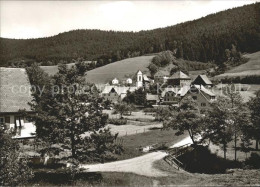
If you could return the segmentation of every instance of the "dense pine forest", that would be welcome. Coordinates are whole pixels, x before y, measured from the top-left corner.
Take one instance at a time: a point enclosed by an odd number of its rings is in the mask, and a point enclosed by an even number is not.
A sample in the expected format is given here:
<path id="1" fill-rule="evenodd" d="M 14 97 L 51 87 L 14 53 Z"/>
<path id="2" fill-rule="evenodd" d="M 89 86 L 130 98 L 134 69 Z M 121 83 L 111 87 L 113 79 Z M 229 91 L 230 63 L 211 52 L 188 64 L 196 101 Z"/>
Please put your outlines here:
<path id="1" fill-rule="evenodd" d="M 257 3 L 232 9 L 209 15 L 200 19 L 179 24 L 173 26 L 146 31 L 134 32 L 123 32 L 92 30 L 76 30 L 63 33 L 50 37 L 35 39 L 12 39 L 0 38 L 0 66 L 8 66 L 17 65 L 17 63 L 22 63 L 28 65 L 35 61 L 43 65 L 51 65 L 61 63 L 69 63 L 74 59 L 93 60 L 97 61 L 97 66 L 101 66 L 121 59 L 169 50 L 173 51 L 177 58 L 182 58 L 190 60 L 215 63 L 220 64 L 226 60 L 225 49 L 231 49 L 232 45 L 235 45 L 237 50 L 241 52 L 255 52 L 260 50 L 260 3 Z"/>

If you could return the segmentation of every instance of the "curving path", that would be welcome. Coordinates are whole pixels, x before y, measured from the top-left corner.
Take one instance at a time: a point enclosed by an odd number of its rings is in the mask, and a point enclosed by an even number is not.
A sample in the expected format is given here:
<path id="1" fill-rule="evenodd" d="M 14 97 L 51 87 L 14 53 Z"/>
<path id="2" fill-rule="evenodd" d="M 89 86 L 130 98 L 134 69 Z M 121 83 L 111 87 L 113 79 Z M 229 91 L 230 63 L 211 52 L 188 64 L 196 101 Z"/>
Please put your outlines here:
<path id="1" fill-rule="evenodd" d="M 86 165 L 86 164 L 80 166 L 80 167 L 85 169 L 89 172 L 124 172 L 135 173 L 135 174 L 147 176 L 152 177 L 158 177 L 165 176 L 169 175 L 167 173 L 157 169 L 152 166 L 154 162 L 163 158 L 167 155 L 167 153 L 162 151 L 158 151 L 156 152 L 148 153 L 148 154 L 130 159 L 112 162 L 109 163 L 99 164 Z M 191 139 L 187 137 L 170 147 L 176 147 L 184 145 L 188 143 L 190 143 Z"/>

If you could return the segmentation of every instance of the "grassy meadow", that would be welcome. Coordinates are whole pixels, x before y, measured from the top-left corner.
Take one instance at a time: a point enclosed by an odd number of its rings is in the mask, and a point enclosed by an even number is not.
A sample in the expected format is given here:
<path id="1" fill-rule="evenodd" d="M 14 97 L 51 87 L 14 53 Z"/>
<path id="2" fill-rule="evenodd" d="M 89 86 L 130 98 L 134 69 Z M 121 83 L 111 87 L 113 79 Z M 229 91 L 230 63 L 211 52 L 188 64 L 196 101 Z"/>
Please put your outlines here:
<path id="1" fill-rule="evenodd" d="M 215 78 L 231 77 L 235 77 L 240 76 L 240 77 L 252 75 L 260 75 L 260 51 L 250 54 L 247 54 L 243 55 L 244 57 L 249 59 L 249 61 L 245 63 L 235 67 L 231 69 L 223 74 L 217 75 Z"/>

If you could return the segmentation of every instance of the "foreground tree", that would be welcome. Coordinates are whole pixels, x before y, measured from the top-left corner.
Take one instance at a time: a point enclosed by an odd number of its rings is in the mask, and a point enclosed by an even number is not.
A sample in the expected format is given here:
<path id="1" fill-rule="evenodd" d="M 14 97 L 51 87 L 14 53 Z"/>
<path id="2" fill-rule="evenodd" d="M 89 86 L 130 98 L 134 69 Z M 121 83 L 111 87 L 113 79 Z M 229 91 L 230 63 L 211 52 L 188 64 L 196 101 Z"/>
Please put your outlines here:
<path id="1" fill-rule="evenodd" d="M 256 93 L 256 97 L 250 99 L 250 102 L 249 100 L 248 105 L 250 110 L 252 125 L 250 132 L 249 132 L 252 138 L 254 138 L 256 142 L 256 150 L 258 150 L 258 146 L 260 138 L 260 91 L 259 89 Z"/>
<path id="2" fill-rule="evenodd" d="M 233 122 L 230 119 L 228 107 L 227 105 L 229 100 L 227 98 L 223 97 L 219 97 L 217 101 L 218 102 L 213 103 L 211 107 L 207 112 L 205 119 L 205 124 L 207 124 L 207 128 L 205 129 L 205 133 L 208 138 L 215 144 L 217 145 L 221 144 L 224 152 L 224 157 L 226 160 L 226 155 L 228 144 L 228 143 L 232 141 L 233 134 L 232 130 L 232 126 Z"/>
<path id="3" fill-rule="evenodd" d="M 228 110 L 229 114 L 229 116 L 228 117 L 232 125 L 232 130 L 234 138 L 234 147 L 235 151 L 234 158 L 235 162 L 237 159 L 237 145 L 238 139 L 240 135 L 242 136 L 243 131 L 241 130 L 249 128 L 250 123 L 249 114 L 247 106 L 242 102 L 243 100 L 238 90 L 236 90 L 236 88 L 234 84 L 231 84 L 224 88 L 224 93 L 228 100 L 227 101 L 226 106 Z M 246 137 L 248 136 L 244 136 L 244 138 Z"/>
<path id="4" fill-rule="evenodd" d="M 128 105 L 124 102 L 120 102 L 116 104 L 115 103 L 114 108 L 115 112 L 120 114 L 120 118 L 123 118 L 123 114 L 129 111 L 129 105 Z"/>
<path id="5" fill-rule="evenodd" d="M 122 100 L 128 104 L 132 104 L 146 106 L 147 102 L 146 95 L 147 94 L 145 90 L 142 88 L 140 88 L 138 89 L 133 92 L 127 91 L 126 97 Z"/>
<path id="6" fill-rule="evenodd" d="M 11 138 L 11 135 L 4 131 L 2 127 L 0 127 L 0 186 L 14 186 L 21 185 L 19 186 L 26 184 L 29 179 L 34 176 L 33 175 L 32 170 L 28 167 L 26 158 L 20 158 L 21 156 L 21 151 L 18 142 L 17 142 Z"/>
<path id="7" fill-rule="evenodd" d="M 172 114 L 169 118 L 164 121 L 164 128 L 171 128 L 175 130 L 177 130 L 176 135 L 179 135 L 184 134 L 185 130 L 189 135 L 193 143 L 193 144 L 197 144 L 199 142 L 204 128 L 203 129 L 204 122 L 203 124 L 203 119 L 200 113 L 196 102 L 190 97 L 187 97 L 182 100 L 180 105 L 177 111 L 173 110 Z"/>
<path id="8" fill-rule="evenodd" d="M 41 142 L 46 142 L 46 149 L 45 153 L 50 154 L 54 152 L 57 154 L 61 151 L 67 150 L 71 150 L 71 157 L 74 159 L 83 160 L 85 159 L 90 160 L 94 158 L 98 159 L 98 156 L 103 154 L 95 154 L 96 151 L 101 151 L 96 149 L 96 144 L 103 145 L 102 153 L 115 153 L 111 148 L 116 137 L 111 135 L 110 131 L 102 129 L 105 127 L 108 116 L 102 113 L 101 107 L 102 99 L 97 94 L 92 91 L 92 85 L 85 83 L 84 75 L 87 68 L 83 63 L 79 63 L 69 69 L 65 65 L 59 66 L 59 72 L 52 78 L 51 85 L 45 91 L 38 102 L 32 103 L 32 107 L 37 114 L 30 117 L 35 122 L 37 137 Z M 107 137 L 110 141 L 105 142 L 98 138 L 101 137 Z M 60 146 L 53 147 L 56 143 Z M 94 137 L 96 141 L 93 141 Z"/>

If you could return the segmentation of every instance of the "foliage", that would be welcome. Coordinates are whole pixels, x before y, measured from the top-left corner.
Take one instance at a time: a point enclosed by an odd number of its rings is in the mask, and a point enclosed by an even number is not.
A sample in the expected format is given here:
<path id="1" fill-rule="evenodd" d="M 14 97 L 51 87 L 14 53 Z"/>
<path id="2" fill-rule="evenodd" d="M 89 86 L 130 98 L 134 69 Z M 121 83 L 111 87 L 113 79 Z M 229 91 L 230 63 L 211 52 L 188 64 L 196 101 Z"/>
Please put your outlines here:
<path id="1" fill-rule="evenodd" d="M 169 51 L 164 51 L 162 52 L 157 55 L 152 59 L 152 63 L 158 67 L 164 67 L 172 63 L 174 63 L 175 59 L 174 55 L 173 57 L 173 52 Z"/>
<path id="2" fill-rule="evenodd" d="M 196 173 L 204 173 L 211 174 L 222 173 L 226 173 L 226 170 L 230 168 L 237 168 L 241 167 L 241 163 L 235 163 L 234 161 L 226 160 L 222 158 L 217 156 L 216 154 L 211 152 L 208 147 L 200 145 L 197 145 L 196 148 L 189 152 L 178 157 L 179 160 L 186 165 L 185 169 L 189 172 Z"/>
<path id="3" fill-rule="evenodd" d="M 218 97 L 216 102 L 213 103 L 210 109 L 206 114 L 205 123 L 208 124 L 207 128 L 205 131 L 206 137 L 208 137 L 213 143 L 218 145 L 221 144 L 224 152 L 224 158 L 226 158 L 226 154 L 228 143 L 232 141 L 233 134 L 232 130 L 232 126 L 233 122 L 232 121 L 229 117 L 229 113 L 228 106 L 229 100 L 225 97 Z"/>
<path id="4" fill-rule="evenodd" d="M 234 138 L 234 143 L 235 143 L 234 147 L 235 151 L 235 162 L 237 159 L 237 145 L 238 137 L 243 134 L 242 130 L 244 129 L 248 129 L 250 126 L 250 122 L 248 109 L 242 102 L 242 98 L 240 94 L 236 89 L 234 84 L 230 84 L 224 88 L 224 92 L 223 92 L 228 99 L 229 99 L 226 106 L 228 108 L 229 116 L 229 120 L 232 121 L 232 130 Z M 248 136 L 244 136 L 244 142 L 246 141 L 245 138 Z"/>
<path id="5" fill-rule="evenodd" d="M 147 68 L 149 69 L 151 76 L 151 77 L 155 77 L 154 76 L 157 72 L 159 68 L 153 63 L 150 63 L 148 67 Z"/>
<path id="6" fill-rule="evenodd" d="M 249 84 L 260 84 L 260 76 L 256 75 L 247 75 L 249 76 L 239 77 L 241 76 L 233 77 L 225 77 L 221 79 L 221 81 L 223 84 L 230 83 L 234 83 Z"/>
<path id="7" fill-rule="evenodd" d="M 144 111 L 142 112 L 147 113 L 154 113 L 158 110 L 155 108 L 146 108 L 142 110 Z"/>
<path id="8" fill-rule="evenodd" d="M 260 155 L 256 153 L 251 153 L 250 157 L 245 160 L 245 164 L 250 166 L 256 169 L 259 169 L 260 167 Z"/>
<path id="9" fill-rule="evenodd" d="M 124 119 L 110 118 L 109 117 L 108 122 L 109 124 L 118 125 L 123 125 L 127 124 L 127 119 L 123 118 Z"/>
<path id="10" fill-rule="evenodd" d="M 74 59 L 82 58 L 97 61 L 97 67 L 102 66 L 121 59 L 128 58 L 150 53 L 155 53 L 167 50 L 173 51 L 177 58 L 182 58 L 193 61 L 212 62 L 216 63 L 225 61 L 225 50 L 231 48 L 233 43 L 237 50 L 242 52 L 254 52 L 259 50 L 259 3 L 255 3 L 241 7 L 232 9 L 209 15 L 203 18 L 167 27 L 148 31 L 132 32 L 101 31 L 99 30 L 76 30 L 59 34 L 52 37 L 35 39 L 19 40 L 1 38 L 0 45 L 1 50 L 0 55 L 0 62 L 3 67 L 15 61 L 32 63 L 34 61 L 47 63 L 49 61 L 54 64 L 63 63 L 67 63 Z"/>
<path id="11" fill-rule="evenodd" d="M 45 91 L 50 89 L 51 82 L 50 84 L 50 82 L 51 80 L 47 73 L 45 73 L 35 62 L 31 67 L 27 67 L 26 70 L 27 73 L 29 78 L 30 84 L 32 87 L 32 88 L 31 92 L 35 102 L 37 103 L 40 102 L 41 96 Z"/>
<path id="12" fill-rule="evenodd" d="M 155 120 L 158 121 L 163 121 L 167 119 L 172 115 L 170 109 L 167 107 L 157 107 L 155 111 L 156 112 L 155 116 Z"/>
<path id="13" fill-rule="evenodd" d="M 37 102 L 31 103 L 32 109 L 37 113 L 30 116 L 31 120 L 35 121 L 37 137 L 38 140 L 46 143 L 46 150 L 45 154 L 59 154 L 59 151 L 68 150 L 71 152 L 71 157 L 75 159 L 88 159 L 90 160 L 93 155 L 97 160 L 101 155 L 103 160 L 105 153 L 112 153 L 110 148 L 113 147 L 113 142 L 116 138 L 116 136 L 112 136 L 108 130 L 101 130 L 105 127 L 108 116 L 107 114 L 103 114 L 101 108 L 102 98 L 99 97 L 92 85 L 85 83 L 84 78 L 84 64 L 78 64 L 69 69 L 64 65 L 59 66 L 59 71 L 52 79 L 50 85 L 46 88 L 41 97 Z M 98 154 L 96 152 L 102 153 L 96 149 L 97 144 L 104 147 L 102 154 Z M 58 144 L 61 148 L 57 151 L 52 145 Z M 106 137 L 108 141 L 105 147 L 102 137 Z M 88 154 L 87 158 L 83 156 Z M 88 132 L 89 135 L 84 134 Z M 34 78 L 30 78 L 31 81 Z"/>
<path id="14" fill-rule="evenodd" d="M 129 107 L 128 107 L 127 103 L 123 102 L 118 102 L 120 103 L 116 103 L 114 106 L 114 109 L 115 113 L 119 113 L 120 114 L 120 118 L 123 118 L 123 114 L 127 112 L 128 112 Z"/>
<path id="15" fill-rule="evenodd" d="M 146 98 L 146 91 L 142 88 L 140 88 L 138 89 L 133 92 L 127 91 L 126 97 L 122 100 L 128 104 L 132 104 L 146 106 L 147 101 Z"/>
<path id="16" fill-rule="evenodd" d="M 256 149 L 258 149 L 258 145 L 260 138 L 260 91 L 259 89 L 256 93 L 256 97 L 250 99 L 250 102 L 249 100 L 248 105 L 250 110 L 252 125 L 250 129 L 246 131 L 248 132 L 250 136 L 256 140 Z"/>
<path id="17" fill-rule="evenodd" d="M 193 144 L 197 144 L 198 141 L 202 134 L 202 130 L 204 129 L 203 122 L 203 120 L 196 102 L 190 97 L 187 97 L 182 100 L 180 105 L 177 110 L 172 112 L 172 116 L 164 121 L 164 128 L 171 128 L 175 130 L 177 130 L 176 135 L 182 135 L 186 131 L 188 132 Z"/>
<path id="18" fill-rule="evenodd" d="M 0 185 L 3 186 L 13 186 L 22 185 L 26 184 L 29 179 L 34 176 L 33 175 L 32 170 L 28 167 L 26 158 L 21 158 L 20 152 L 21 152 L 20 148 L 17 142 L 11 138 L 11 135 L 3 130 L 1 126 L 0 128 Z"/>

